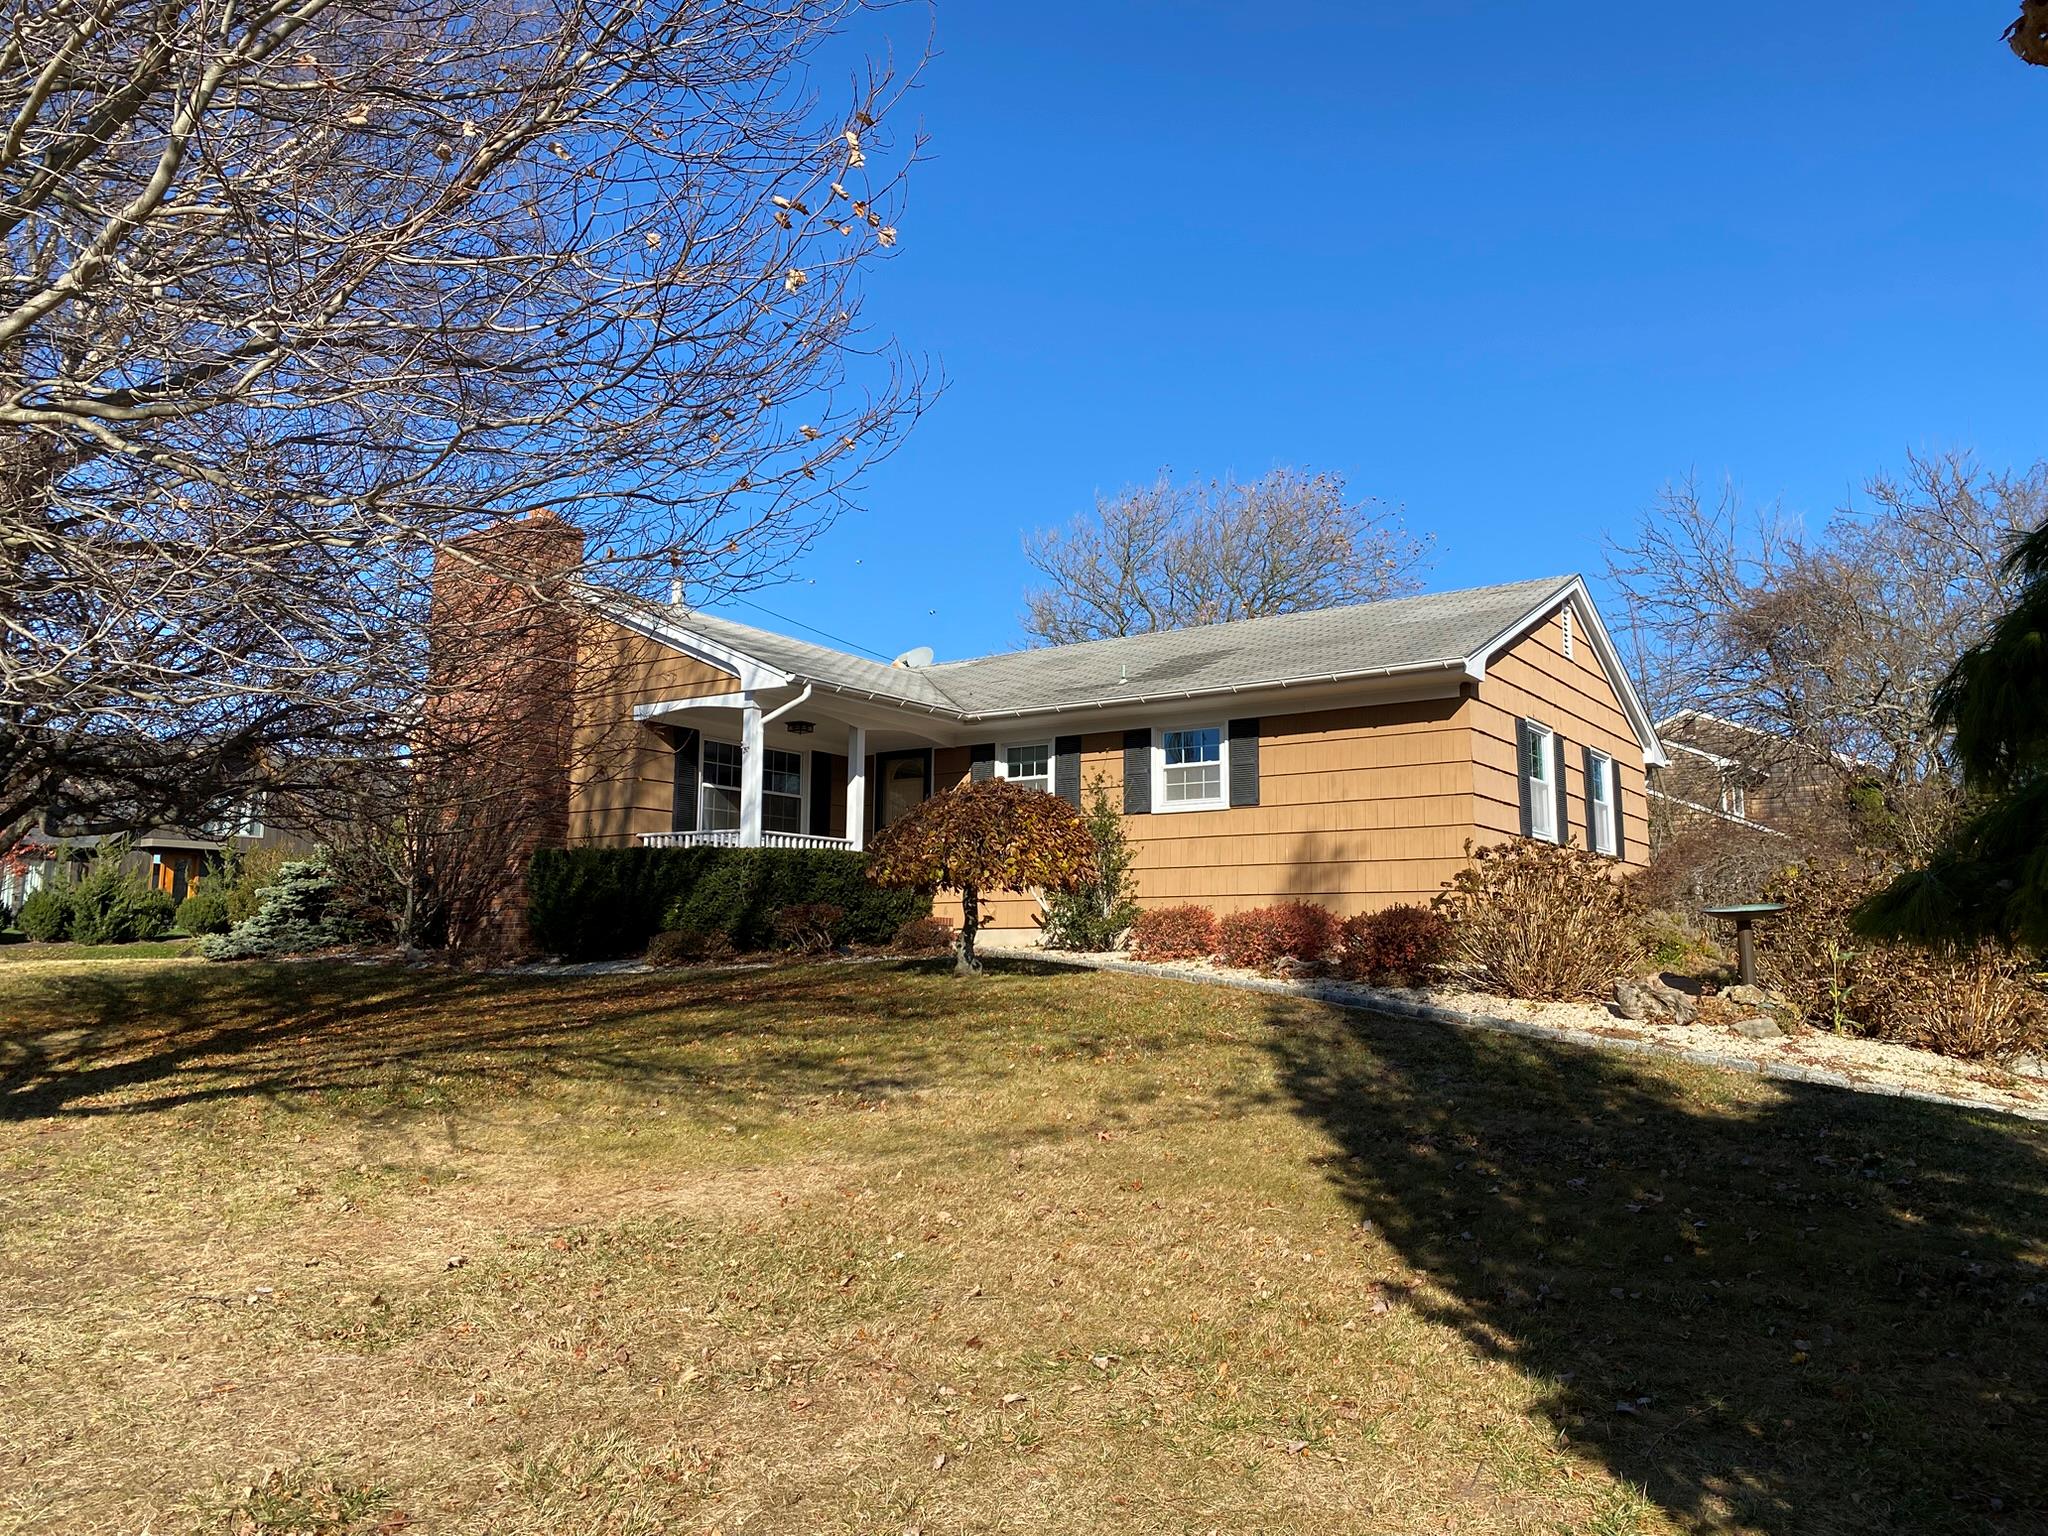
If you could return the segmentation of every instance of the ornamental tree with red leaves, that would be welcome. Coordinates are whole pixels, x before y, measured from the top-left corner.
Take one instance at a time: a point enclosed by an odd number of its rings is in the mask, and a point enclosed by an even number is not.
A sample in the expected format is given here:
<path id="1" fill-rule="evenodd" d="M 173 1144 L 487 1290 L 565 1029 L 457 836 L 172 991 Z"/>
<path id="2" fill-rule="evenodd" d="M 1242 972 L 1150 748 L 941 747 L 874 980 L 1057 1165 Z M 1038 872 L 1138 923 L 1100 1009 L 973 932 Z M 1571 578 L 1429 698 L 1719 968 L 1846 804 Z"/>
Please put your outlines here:
<path id="1" fill-rule="evenodd" d="M 1095 872 L 1096 844 L 1080 813 L 1060 797 L 997 778 L 967 782 L 933 796 L 878 833 L 870 845 L 868 875 L 878 885 L 907 889 L 956 890 L 961 894 L 963 921 L 956 947 L 956 973 L 971 974 L 981 970 L 974 951 L 983 891 L 1071 890 Z"/>

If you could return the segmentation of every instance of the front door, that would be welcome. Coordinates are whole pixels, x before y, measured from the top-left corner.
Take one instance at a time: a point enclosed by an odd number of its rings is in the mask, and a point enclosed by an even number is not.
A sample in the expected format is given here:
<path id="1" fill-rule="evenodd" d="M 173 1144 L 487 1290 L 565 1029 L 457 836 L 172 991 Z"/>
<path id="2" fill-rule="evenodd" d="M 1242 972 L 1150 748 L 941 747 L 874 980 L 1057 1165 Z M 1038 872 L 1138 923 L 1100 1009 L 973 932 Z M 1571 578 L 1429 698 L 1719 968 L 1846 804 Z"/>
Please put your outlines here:
<path id="1" fill-rule="evenodd" d="M 928 797 L 930 791 L 931 757 L 928 751 L 920 749 L 908 752 L 880 754 L 877 759 L 878 779 L 877 826 L 888 826 Z"/>

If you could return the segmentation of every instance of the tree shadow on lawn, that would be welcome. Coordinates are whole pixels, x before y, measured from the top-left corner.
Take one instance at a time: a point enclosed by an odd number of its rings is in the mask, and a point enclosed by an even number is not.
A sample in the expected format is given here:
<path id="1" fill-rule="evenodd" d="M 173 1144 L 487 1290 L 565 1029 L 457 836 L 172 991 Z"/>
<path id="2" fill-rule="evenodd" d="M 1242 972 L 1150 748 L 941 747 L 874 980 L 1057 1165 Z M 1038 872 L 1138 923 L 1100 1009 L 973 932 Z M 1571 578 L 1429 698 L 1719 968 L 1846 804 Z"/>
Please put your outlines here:
<path id="1" fill-rule="evenodd" d="M 261 1098 L 285 1102 L 316 1093 L 388 1091 L 409 1081 L 430 1081 L 459 1097 L 467 1085 L 524 1090 L 539 1082 L 612 1081 L 649 1093 L 687 1092 L 704 1108 L 733 1113 L 768 1091 L 790 1096 L 892 1096 L 912 1090 L 937 1075 L 937 1049 L 959 1012 L 943 986 L 877 991 L 868 983 L 894 966 L 582 977 L 480 975 L 364 966 L 254 965 L 233 968 L 82 972 L 51 980 L 31 1023 L 18 1017 L 0 1037 L 0 1121 L 56 1116 L 135 1115 L 223 1099 Z M 742 1036 L 750 1046 L 744 1063 L 691 1049 Z M 848 1050 L 857 1024 L 861 1050 Z"/>
<path id="2" fill-rule="evenodd" d="M 942 1083 L 952 1089 L 1001 1076 L 1025 1047 L 1084 1058 L 1111 1040 L 1123 1048 L 1178 1038 L 1112 1011 L 1097 1017 L 1070 1005 L 1083 979 L 1067 967 L 1006 961 L 974 981 L 950 976 L 950 962 L 875 962 L 737 970 L 584 976 L 500 975 L 312 964 L 116 969 L 68 972 L 0 999 L 15 1014 L 0 1031 L 0 1120 L 141 1115 L 210 1102 L 261 1098 L 288 1107 L 316 1093 L 364 1094 L 364 1114 L 430 1089 L 439 1105 L 494 1107 L 553 1084 L 615 1084 L 644 1095 L 673 1095 L 691 1113 L 725 1122 L 756 1122 L 810 1103 L 890 1100 Z M 1039 1025 L 1058 1006 L 1059 1028 L 1019 1039 L 1014 1027 Z"/>
<path id="3" fill-rule="evenodd" d="M 2048 1129 L 2027 1122 L 1821 1088 L 1649 1067 L 1628 1057 L 1275 1001 L 1271 1040 L 1284 1090 L 1347 1156 L 1329 1168 L 1335 1187 L 1433 1284 L 1414 1303 L 1539 1384 L 1543 1412 L 1578 1450 L 1641 1489 L 1687 1529 L 1786 1532 L 2048 1530 L 2048 1411 Z"/>

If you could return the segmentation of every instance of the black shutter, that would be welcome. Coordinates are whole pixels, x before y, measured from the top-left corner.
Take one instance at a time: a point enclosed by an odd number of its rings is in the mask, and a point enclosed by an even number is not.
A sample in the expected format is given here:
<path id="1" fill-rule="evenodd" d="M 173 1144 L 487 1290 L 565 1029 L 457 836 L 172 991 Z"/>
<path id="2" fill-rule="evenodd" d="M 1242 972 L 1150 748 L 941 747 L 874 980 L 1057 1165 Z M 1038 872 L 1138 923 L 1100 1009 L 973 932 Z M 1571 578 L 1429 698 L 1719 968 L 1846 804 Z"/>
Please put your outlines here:
<path id="1" fill-rule="evenodd" d="M 809 830 L 814 836 L 830 836 L 832 768 L 834 759 L 831 753 L 815 750 L 810 753 L 809 797 Z"/>
<path id="2" fill-rule="evenodd" d="M 1260 743 L 1258 718 L 1231 720 L 1228 724 L 1228 804 L 1232 806 L 1259 806 Z"/>
<path id="3" fill-rule="evenodd" d="M 1149 728 L 1140 728 L 1124 732 L 1123 769 L 1123 808 L 1125 815 L 1150 813 L 1152 805 L 1151 766 L 1151 732 Z"/>
<path id="4" fill-rule="evenodd" d="M 1614 803 L 1616 856 L 1617 860 L 1626 861 L 1628 847 L 1626 829 L 1625 803 L 1617 764 L 1611 769 L 1613 776 L 1611 787 Z"/>
<path id="5" fill-rule="evenodd" d="M 1053 789 L 1057 796 L 1078 809 L 1081 803 L 1081 765 L 1082 737 L 1076 736 L 1058 736 L 1054 742 Z"/>
<path id="6" fill-rule="evenodd" d="M 693 728 L 681 728 L 675 731 L 675 756 L 672 805 L 672 831 L 696 831 L 701 769 L 701 734 Z"/>
<path id="7" fill-rule="evenodd" d="M 1556 777 L 1555 791 L 1556 807 L 1554 826 L 1556 830 L 1556 840 L 1559 846 L 1567 846 L 1570 840 L 1570 824 L 1568 810 L 1566 755 L 1566 742 L 1562 735 L 1552 732 L 1552 764 Z"/>
<path id="8" fill-rule="evenodd" d="M 996 749 L 994 744 L 981 744 L 970 747 L 970 778 L 974 781 L 987 780 L 995 775 L 995 757 Z"/>
<path id="9" fill-rule="evenodd" d="M 1533 735 L 1528 719 L 1517 717 L 1516 722 L 1516 773 L 1519 787 L 1521 836 L 1528 837 L 1533 836 L 1532 785 L 1529 773 L 1529 764 L 1532 747 Z"/>
<path id="10" fill-rule="evenodd" d="M 1596 753 L 1589 745 L 1582 749 L 1583 758 L 1585 822 L 1585 845 L 1588 850 L 1598 851 L 1597 807 L 1593 791 L 1597 769 Z M 1610 784 L 1610 796 L 1614 793 Z"/>

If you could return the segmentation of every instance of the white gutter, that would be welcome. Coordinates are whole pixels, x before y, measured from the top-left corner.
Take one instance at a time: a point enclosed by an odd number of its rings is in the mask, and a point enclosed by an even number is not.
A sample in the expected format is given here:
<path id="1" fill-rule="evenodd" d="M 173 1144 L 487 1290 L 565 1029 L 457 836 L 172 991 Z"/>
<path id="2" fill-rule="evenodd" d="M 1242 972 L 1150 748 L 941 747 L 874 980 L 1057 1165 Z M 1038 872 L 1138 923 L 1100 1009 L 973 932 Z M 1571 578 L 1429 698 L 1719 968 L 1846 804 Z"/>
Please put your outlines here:
<path id="1" fill-rule="evenodd" d="M 1738 816 L 1652 788 L 1646 788 L 1646 795 L 1736 826 L 1789 840 L 1790 834 L 1743 816 Z"/>
<path id="2" fill-rule="evenodd" d="M 1302 675 L 1296 677 L 1194 689 L 1172 690 L 1124 696 L 1108 696 L 1019 709 L 974 712 L 949 710 L 828 681 L 819 684 L 830 692 L 852 695 L 900 708 L 921 710 L 934 715 L 948 715 L 964 724 L 1093 710 L 1099 711 L 1178 700 L 1237 695 L 1362 680 L 1465 670 L 1468 661 L 1462 657 L 1352 671 Z"/>

